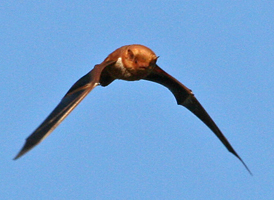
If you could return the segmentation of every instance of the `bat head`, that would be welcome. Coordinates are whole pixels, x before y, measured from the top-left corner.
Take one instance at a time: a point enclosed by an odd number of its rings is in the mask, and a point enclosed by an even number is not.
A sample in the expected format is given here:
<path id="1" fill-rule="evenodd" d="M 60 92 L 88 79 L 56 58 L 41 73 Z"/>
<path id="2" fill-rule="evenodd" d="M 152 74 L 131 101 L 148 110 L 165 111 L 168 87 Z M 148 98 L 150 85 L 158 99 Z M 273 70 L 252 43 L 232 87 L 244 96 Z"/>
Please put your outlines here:
<path id="1" fill-rule="evenodd" d="M 152 50 L 145 46 L 137 44 L 132 44 L 134 45 L 129 45 L 123 46 L 117 49 L 108 56 L 104 61 L 105 62 L 111 60 L 116 61 L 115 65 L 106 68 L 103 72 L 104 73 L 107 71 L 110 76 L 114 79 L 120 79 L 132 81 L 141 79 L 147 76 L 153 69 L 156 65 L 157 58 L 158 58 L 154 52 Z"/>
<path id="2" fill-rule="evenodd" d="M 122 62 L 124 67 L 131 75 L 128 80 L 138 80 L 143 78 L 149 74 L 153 69 L 156 65 L 157 59 L 158 58 L 154 52 L 146 46 L 134 44 L 135 45 L 128 45 L 123 52 L 122 57 Z"/>
<path id="3" fill-rule="evenodd" d="M 141 45 L 133 44 L 135 45 L 128 45 L 124 52 L 123 53 L 123 57 L 122 55 L 124 65 L 130 67 L 130 68 L 134 68 L 137 70 L 145 70 L 148 68 L 154 67 L 156 63 L 158 57 L 156 55 L 152 50 L 145 46 Z"/>

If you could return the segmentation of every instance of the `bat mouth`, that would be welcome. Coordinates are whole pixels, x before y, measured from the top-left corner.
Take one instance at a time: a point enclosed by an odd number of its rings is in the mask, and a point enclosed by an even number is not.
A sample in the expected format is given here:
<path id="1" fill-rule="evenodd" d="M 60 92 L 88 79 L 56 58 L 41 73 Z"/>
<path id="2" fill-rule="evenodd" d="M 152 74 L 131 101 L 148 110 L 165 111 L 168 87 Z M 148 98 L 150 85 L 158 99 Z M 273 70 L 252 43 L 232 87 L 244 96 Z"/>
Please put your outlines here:
<path id="1" fill-rule="evenodd" d="M 152 63 L 148 64 L 144 64 L 137 67 L 142 70 L 146 70 L 153 69 L 155 67 L 155 63 Z"/>

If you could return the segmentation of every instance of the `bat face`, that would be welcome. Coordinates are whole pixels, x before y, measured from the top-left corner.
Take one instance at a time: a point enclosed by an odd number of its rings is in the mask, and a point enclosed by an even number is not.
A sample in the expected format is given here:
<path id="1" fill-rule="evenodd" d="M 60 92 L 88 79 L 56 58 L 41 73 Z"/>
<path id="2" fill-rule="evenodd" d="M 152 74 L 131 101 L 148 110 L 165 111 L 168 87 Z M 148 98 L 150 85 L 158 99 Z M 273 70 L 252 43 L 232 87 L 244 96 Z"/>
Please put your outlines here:
<path id="1" fill-rule="evenodd" d="M 147 76 L 153 69 L 156 65 L 157 57 L 155 53 L 150 49 L 142 45 L 126 45 L 128 46 L 119 47 L 121 48 L 117 49 L 107 57 L 104 61 L 104 62 L 110 60 L 116 60 L 116 64 L 112 66 L 107 67 L 103 73 L 107 72 L 113 79 L 119 79 L 132 81 L 137 80 L 139 80 Z"/>
<path id="2" fill-rule="evenodd" d="M 228 150 L 240 160 L 249 172 L 251 175 L 251 173 L 247 166 L 236 152 L 210 116 L 195 97 L 191 90 L 163 70 L 156 64 L 157 58 L 156 54 L 150 49 L 142 45 L 133 44 L 135 45 L 128 45 L 120 47 L 110 54 L 101 64 L 97 65 L 88 73 L 77 81 L 69 90 L 57 106 L 37 129 L 27 138 L 24 146 L 14 159 L 17 159 L 38 144 L 50 134 L 64 119 L 83 99 L 90 91 L 98 85 L 106 86 L 116 79 L 120 79 L 130 81 L 138 80 L 142 79 L 158 83 L 164 86 L 172 92 L 177 102 L 177 104 L 185 107 L 200 119 L 219 139 Z"/>

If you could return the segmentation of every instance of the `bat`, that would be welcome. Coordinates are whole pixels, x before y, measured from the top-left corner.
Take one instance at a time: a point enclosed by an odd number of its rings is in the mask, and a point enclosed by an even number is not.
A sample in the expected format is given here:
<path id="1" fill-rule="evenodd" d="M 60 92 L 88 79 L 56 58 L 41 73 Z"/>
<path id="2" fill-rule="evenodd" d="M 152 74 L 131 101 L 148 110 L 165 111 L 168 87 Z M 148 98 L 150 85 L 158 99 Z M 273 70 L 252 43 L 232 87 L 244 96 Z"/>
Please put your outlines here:
<path id="1" fill-rule="evenodd" d="M 23 147 L 14 159 L 17 159 L 26 153 L 48 136 L 64 119 L 84 98 L 92 89 L 99 85 L 105 87 L 115 80 L 118 79 L 129 81 L 146 80 L 158 83 L 164 86 L 172 92 L 177 102 L 177 104 L 185 107 L 200 119 L 219 139 L 227 149 L 230 152 L 239 159 L 250 174 L 252 174 L 248 167 L 237 153 L 209 115 L 203 107 L 195 97 L 191 90 L 160 68 L 156 63 L 158 58 L 152 50 L 145 46 L 137 44 L 133 44 L 120 47 L 110 54 L 108 56 L 101 64 L 97 64 L 93 69 L 77 81 L 69 90 L 61 100 L 61 101 L 57 106 L 35 131 L 27 138 Z"/>

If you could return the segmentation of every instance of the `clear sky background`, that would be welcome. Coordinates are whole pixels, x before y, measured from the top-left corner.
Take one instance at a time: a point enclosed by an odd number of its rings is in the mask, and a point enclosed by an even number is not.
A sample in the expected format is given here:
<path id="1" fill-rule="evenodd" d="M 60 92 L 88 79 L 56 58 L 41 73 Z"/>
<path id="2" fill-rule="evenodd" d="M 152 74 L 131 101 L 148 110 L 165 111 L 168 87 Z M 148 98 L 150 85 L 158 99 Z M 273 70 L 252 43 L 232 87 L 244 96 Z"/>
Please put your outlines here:
<path id="1" fill-rule="evenodd" d="M 183 1 L 89 1 L 85 0 L 69 1 L 0 1 L 0 81 L 1 85 L 0 96 L 1 155 L 0 162 L 0 200 L 18 199 L 22 200 L 75 199 L 89 200 L 94 199 L 200 199 L 267 200 L 274 199 L 274 110 L 273 106 L 274 96 L 274 1 Z M 117 80 L 107 87 L 96 87 L 48 138 L 16 162 L 12 160 L 24 144 L 25 140 L 53 109 L 72 85 L 76 81 L 104 59 L 107 55 L 120 46 L 133 43 L 142 44 L 151 48 L 159 56 L 158 65 L 191 89 L 253 173 L 252 178 L 239 160 L 230 153 L 207 127 L 183 106 L 177 106 L 172 94 L 163 86 L 147 81 L 126 82 Z"/>

